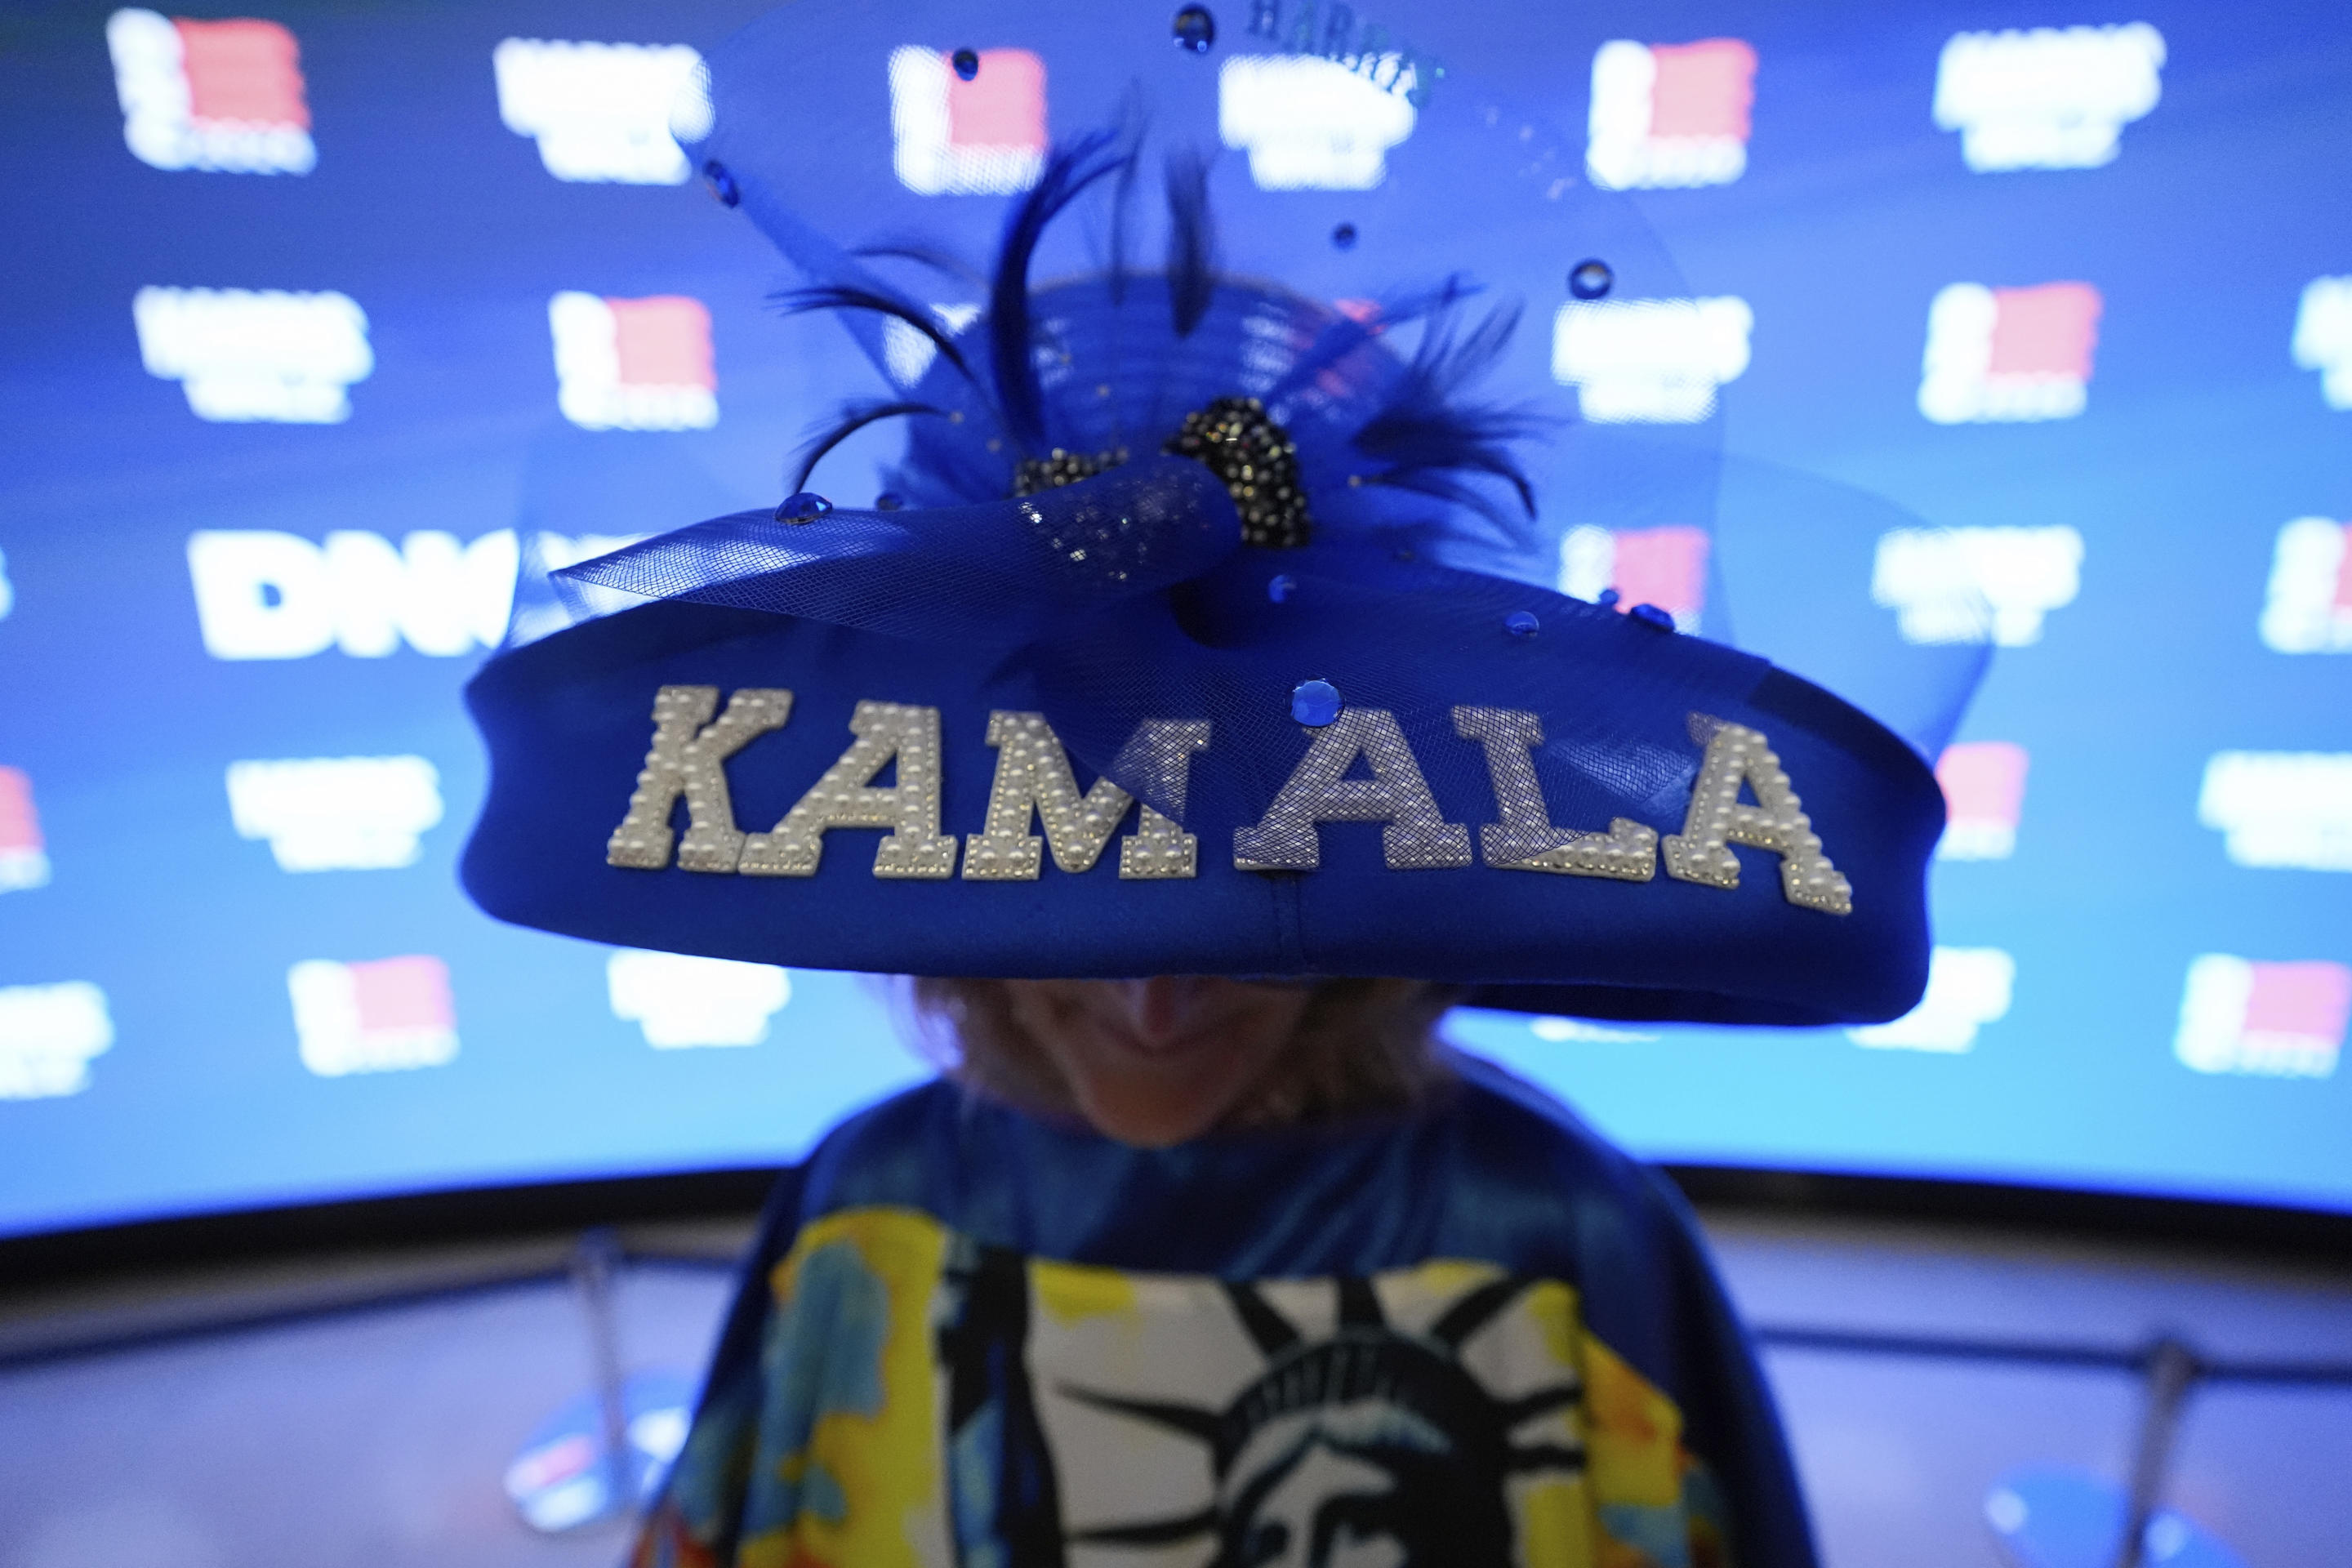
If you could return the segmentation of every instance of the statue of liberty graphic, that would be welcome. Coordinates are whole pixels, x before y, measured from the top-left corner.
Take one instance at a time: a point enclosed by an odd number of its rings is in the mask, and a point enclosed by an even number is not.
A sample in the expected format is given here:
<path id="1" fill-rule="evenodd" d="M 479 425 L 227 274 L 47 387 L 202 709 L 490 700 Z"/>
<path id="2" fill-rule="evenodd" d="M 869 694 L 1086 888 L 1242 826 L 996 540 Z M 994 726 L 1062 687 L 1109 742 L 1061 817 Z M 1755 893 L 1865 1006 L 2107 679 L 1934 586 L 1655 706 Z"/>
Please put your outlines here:
<path id="1" fill-rule="evenodd" d="M 1064 1385 L 1066 1396 L 1193 1439 L 1207 1448 L 1216 1492 L 1209 1507 L 1179 1517 L 1133 1521 L 1070 1533 L 1069 1542 L 1153 1547 L 1211 1537 L 1217 1543 L 1212 1568 L 1501 1568 L 1514 1562 L 1514 1526 L 1505 1488 L 1512 1477 L 1540 1471 L 1572 1476 L 1583 1468 L 1582 1448 L 1551 1436 L 1521 1442 L 1518 1430 L 1577 1404 L 1580 1385 L 1564 1381 L 1508 1400 L 1491 1394 L 1461 1361 L 1463 1344 L 1506 1309 L 1533 1281 L 1506 1277 L 1472 1288 L 1420 1333 L 1402 1332 L 1387 1321 L 1370 1280 L 1358 1276 L 1337 1280 L 1338 1326 L 1329 1338 L 1307 1339 L 1249 1283 L 1226 1283 L 1223 1292 L 1265 1363 L 1265 1371 L 1221 1409 L 1129 1397 Z"/>

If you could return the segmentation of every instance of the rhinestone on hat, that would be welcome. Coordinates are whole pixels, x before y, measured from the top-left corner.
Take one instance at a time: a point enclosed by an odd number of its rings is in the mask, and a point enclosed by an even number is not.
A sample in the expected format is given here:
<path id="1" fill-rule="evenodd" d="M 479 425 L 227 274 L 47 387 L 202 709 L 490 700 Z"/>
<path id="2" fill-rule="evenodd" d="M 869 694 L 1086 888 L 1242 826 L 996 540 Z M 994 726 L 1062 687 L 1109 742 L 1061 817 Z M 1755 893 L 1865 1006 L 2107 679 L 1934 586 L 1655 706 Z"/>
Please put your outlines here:
<path id="1" fill-rule="evenodd" d="M 1107 450 L 1089 456 L 1055 447 L 1047 458 L 1024 459 L 1016 466 L 1012 495 L 1024 497 L 1094 478 L 1128 461 L 1129 454 L 1124 447 Z"/>
<path id="2" fill-rule="evenodd" d="M 1244 542 L 1251 545 L 1289 549 L 1307 543 L 1311 526 L 1295 444 L 1255 397 L 1222 397 L 1188 415 L 1177 433 L 1162 447 L 1164 452 L 1202 461 L 1227 487 L 1240 513 Z"/>

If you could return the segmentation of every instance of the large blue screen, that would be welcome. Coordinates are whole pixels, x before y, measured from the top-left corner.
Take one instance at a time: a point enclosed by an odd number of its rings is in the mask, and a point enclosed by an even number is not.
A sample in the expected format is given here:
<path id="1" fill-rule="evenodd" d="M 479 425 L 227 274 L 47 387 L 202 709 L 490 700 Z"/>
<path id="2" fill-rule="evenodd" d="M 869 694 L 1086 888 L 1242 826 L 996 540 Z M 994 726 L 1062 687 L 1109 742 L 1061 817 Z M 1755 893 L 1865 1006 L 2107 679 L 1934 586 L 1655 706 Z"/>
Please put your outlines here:
<path id="1" fill-rule="evenodd" d="M 748 222 L 713 199 L 666 129 L 677 88 L 755 2 L 357 5 L 290 0 L 247 17 L 46 5 L 0 18 L 0 186 L 8 193 L 0 373 L 0 1232 L 442 1186 L 790 1159 L 839 1112 L 925 1072 L 868 980 L 606 950 L 495 925 L 457 892 L 453 867 L 485 782 L 458 689 L 505 628 L 520 552 L 575 559 L 632 536 L 777 500 L 785 455 L 844 393 L 852 355 L 835 327 L 768 308 L 784 268 Z M 1922 645 L 1974 636 L 1999 645 L 1978 703 L 1938 765 L 1953 816 L 1934 875 L 1939 950 L 1926 1002 L 1875 1029 L 1734 1034 L 1459 1013 L 1454 1035 L 1552 1087 L 1641 1153 L 1664 1159 L 2043 1183 L 2352 1208 L 2352 1076 L 2339 1071 L 2352 984 L 2352 16 L 2336 6 L 1946 3 L 1366 7 L 1236 0 L 1177 94 L 1261 189 L 1339 215 L 1412 139 L 1410 101 L 1366 86 L 1408 37 L 1417 81 L 1496 83 L 1556 122 L 1592 186 L 1629 192 L 1681 274 L 1676 298 L 1528 301 L 1587 420 L 1717 430 L 1729 449 L 1876 491 L 1942 531 L 1890 531 L 1842 613 Z M 999 37 L 919 37 L 880 4 L 857 20 L 866 184 L 961 233 L 984 232 L 1027 178 L 1084 62 L 1010 6 Z M 1706 633 L 1704 536 L 1672 526 L 1561 532 L 1559 585 L 1658 603 Z M 1960 580 L 1980 586 L 1990 622 L 1953 614 Z M 1167 32 L 1171 6 L 1131 5 L 1138 27 Z"/>

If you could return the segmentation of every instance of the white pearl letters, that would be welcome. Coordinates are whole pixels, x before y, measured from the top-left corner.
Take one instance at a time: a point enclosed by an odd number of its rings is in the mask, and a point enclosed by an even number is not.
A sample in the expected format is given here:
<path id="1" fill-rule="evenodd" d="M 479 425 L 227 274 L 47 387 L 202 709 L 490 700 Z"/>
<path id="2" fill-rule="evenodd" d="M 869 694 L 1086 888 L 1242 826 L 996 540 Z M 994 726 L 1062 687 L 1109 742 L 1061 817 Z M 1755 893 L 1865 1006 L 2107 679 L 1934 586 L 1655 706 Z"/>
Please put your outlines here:
<path id="1" fill-rule="evenodd" d="M 1675 879 L 1728 889 L 1738 886 L 1739 864 L 1728 845 L 1737 844 L 1769 850 L 1780 857 L 1783 895 L 1790 903 L 1841 916 L 1852 912 L 1851 885 L 1828 858 L 1778 758 L 1762 733 L 1737 723 L 1716 723 L 1689 803 L 1683 832 L 1663 839 L 1665 869 Z M 1755 793 L 1757 805 L 1741 805 L 1738 797 L 1744 782 Z"/>
<path id="2" fill-rule="evenodd" d="M 679 795 L 687 797 L 690 825 L 677 849 L 677 862 L 683 869 L 717 873 L 735 872 L 746 836 L 735 826 L 724 762 L 758 735 L 782 727 L 790 716 L 793 693 L 781 689 L 738 689 L 717 723 L 709 722 L 719 699 L 718 688 L 706 686 L 662 686 L 652 708 L 656 731 L 624 819 L 609 837 L 605 860 L 614 867 L 657 869 L 668 865 L 675 834 L 668 822 Z"/>
<path id="3" fill-rule="evenodd" d="M 739 688 L 719 713 L 717 686 L 661 686 L 653 702 L 654 734 L 624 817 L 606 840 L 607 865 L 656 871 L 669 865 L 701 873 L 808 878 L 818 870 L 825 832 L 836 827 L 886 828 L 871 867 L 877 878 L 939 879 L 956 875 L 960 840 L 940 828 L 943 760 L 939 709 L 862 700 L 849 721 L 854 742 L 769 833 L 745 833 L 735 824 L 725 763 L 757 737 L 785 725 L 794 700 L 787 689 Z M 1477 856 L 1488 868 L 1647 882 L 1662 858 L 1668 878 L 1729 891 L 1739 887 L 1738 845 L 1776 854 L 1788 903 L 1839 916 L 1853 911 L 1852 886 L 1829 858 L 1767 736 L 1749 727 L 1693 714 L 1691 734 L 1706 747 L 1680 833 L 1664 837 L 1633 818 L 1613 817 L 1605 834 L 1552 823 L 1531 753 L 1546 741 L 1540 716 L 1525 710 L 1464 705 L 1450 710 L 1455 734 L 1482 747 L 1500 819 L 1480 826 Z M 1120 841 L 1120 879 L 1183 879 L 1197 876 L 1197 837 L 1105 775 L 1081 794 L 1066 749 L 1041 713 L 997 710 L 989 716 L 986 742 L 998 752 L 984 827 L 963 846 L 962 878 L 976 881 L 1037 881 L 1047 852 L 1062 873 L 1082 874 L 1095 868 L 1131 808 L 1138 828 Z M 1381 822 L 1384 864 L 1394 869 L 1466 867 L 1474 863 L 1468 827 L 1446 821 L 1391 710 L 1348 708 L 1319 730 L 1260 821 L 1234 831 L 1234 864 L 1239 869 L 1310 871 L 1320 866 L 1320 823 Z M 1181 814 L 1193 757 L 1210 745 L 1210 723 L 1145 719 L 1109 768 Z M 689 821 L 682 836 L 670 824 L 681 797 Z M 872 782 L 895 763 L 895 783 L 877 788 Z M 1372 776 L 1347 777 L 1360 757 Z"/>
<path id="4" fill-rule="evenodd" d="M 1040 878 L 1044 848 L 1050 847 L 1055 866 L 1066 873 L 1083 873 L 1094 867 L 1134 799 L 1107 776 L 1080 796 L 1066 751 L 1041 713 L 997 710 L 991 714 L 986 741 L 999 751 L 984 831 L 967 841 L 962 876 L 971 880 L 1034 880 Z M 1140 806 L 1139 832 L 1122 842 L 1119 874 L 1123 879 L 1187 879 L 1196 874 L 1197 840 L 1149 805 Z M 1172 766 L 1188 769 L 1192 752 L 1206 747 L 1209 731 L 1207 722 L 1178 723 L 1147 720 L 1122 752 L 1154 760 L 1173 758 Z M 1045 827 L 1044 842 L 1029 832 L 1033 813 Z M 1180 776 L 1171 791 L 1180 802 L 1183 792 Z"/>
<path id="5" fill-rule="evenodd" d="M 1654 829 L 1626 817 L 1614 817 L 1607 833 L 1566 830 L 1553 826 L 1528 752 L 1545 741 L 1539 717 L 1532 712 L 1459 705 L 1452 710 L 1456 734 L 1483 744 L 1501 820 L 1480 828 L 1480 852 L 1485 863 L 1495 868 L 1645 881 L 1654 877 L 1658 836 Z"/>
<path id="6" fill-rule="evenodd" d="M 1392 712 L 1384 710 L 1345 708 L 1331 723 L 1312 731 L 1309 747 L 1259 823 L 1234 832 L 1234 864 L 1238 868 L 1311 870 L 1319 867 L 1319 823 L 1330 821 L 1382 821 L 1384 861 L 1390 868 L 1459 868 L 1472 864 L 1468 832 L 1465 826 L 1445 822 Z M 1345 776 L 1360 754 L 1373 774 L 1370 780 Z"/>
<path id="7" fill-rule="evenodd" d="M 956 837 L 940 833 L 941 783 L 940 714 L 935 708 L 861 700 L 851 717 L 852 744 L 769 833 L 748 836 L 738 868 L 745 875 L 812 876 L 819 868 L 824 832 L 835 827 L 887 827 L 892 830 L 877 846 L 872 872 L 878 878 L 938 879 L 953 875 L 958 847 Z M 895 759 L 897 781 L 887 788 L 871 787 L 871 781 Z"/>

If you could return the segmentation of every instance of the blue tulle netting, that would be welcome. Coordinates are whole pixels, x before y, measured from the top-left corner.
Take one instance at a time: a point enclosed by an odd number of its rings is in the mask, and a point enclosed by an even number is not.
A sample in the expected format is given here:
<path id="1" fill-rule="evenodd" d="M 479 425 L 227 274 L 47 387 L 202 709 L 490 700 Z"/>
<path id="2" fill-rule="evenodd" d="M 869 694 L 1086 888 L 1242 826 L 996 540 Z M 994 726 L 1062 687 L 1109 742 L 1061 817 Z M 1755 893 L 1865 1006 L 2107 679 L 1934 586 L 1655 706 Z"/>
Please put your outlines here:
<path id="1" fill-rule="evenodd" d="M 792 161 L 820 154 L 775 143 L 757 28 L 711 62 L 707 157 L 799 272 L 779 306 L 837 315 L 882 377 L 886 395 L 845 402 L 785 474 L 789 489 L 826 494 L 825 457 L 849 433 L 896 423 L 904 445 L 880 479 L 897 506 L 782 520 L 774 508 L 702 521 L 551 574 L 527 553 L 513 641 L 657 597 L 766 611 L 898 637 L 952 643 L 1023 677 L 1076 759 L 1172 816 L 1166 771 L 1134 762 L 1126 748 L 1144 719 L 1211 718 L 1222 744 L 1193 777 L 1193 794 L 1232 792 L 1232 814 L 1254 816 L 1281 780 L 1246 775 L 1297 750 L 1291 693 L 1306 679 L 1375 695 L 1389 684 L 1381 668 L 1325 668 L 1313 656 L 1318 626 L 1394 626 L 1393 658 L 1419 646 L 1589 647 L 1607 659 L 1613 718 L 1549 740 L 1544 752 L 1603 795 L 1678 811 L 1696 763 L 1679 721 L 1705 679 L 1670 647 L 1598 640 L 1650 632 L 1612 608 L 1559 595 L 1561 540 L 1574 529 L 1693 528 L 1708 533 L 1706 637 L 1771 658 L 1853 700 L 1932 759 L 1984 669 L 1983 643 L 1913 647 L 1869 604 L 1870 552 L 1889 531 L 1923 526 L 1894 505 L 1829 481 L 1718 456 L 1717 429 L 1613 428 L 1583 422 L 1514 293 L 1472 277 L 1486 242 L 1465 228 L 1459 268 L 1381 279 L 1360 245 L 1334 261 L 1328 221 L 1289 251 L 1234 161 L 1158 148 L 1131 95 L 1099 132 L 1066 143 L 1004 211 L 992 268 L 975 268 L 947 246 L 890 234 L 852 249 L 784 201 Z M 1635 218 L 1571 178 L 1559 141 L 1455 82 L 1449 108 L 1425 107 L 1418 135 L 1438 148 L 1508 143 L 1504 200 L 1536 204 L 1570 260 L 1607 242 L 1616 294 L 1678 287 Z M 1244 546 L 1233 497 L 1204 465 L 1161 452 L 1187 415 L 1235 396 L 1255 399 L 1294 444 L 1312 536 L 1295 550 Z M 1455 700 L 1557 708 L 1555 662 L 1498 658 L 1486 689 Z M 1435 704 L 1397 718 L 1432 771 L 1484 772 Z M 1398 163 L 1360 216 L 1369 235 L 1440 175 Z M 1023 468 L 1075 453 L 1097 476 L 1024 495 Z M 1656 725 L 1626 718 L 1640 685 L 1652 685 Z M 968 307 L 925 302 L 961 277 Z M 1319 268 L 1312 292 L 1269 279 Z M 1556 291 L 1567 269 L 1539 258 Z M 1063 276 L 1033 282 L 1049 256 Z"/>

